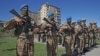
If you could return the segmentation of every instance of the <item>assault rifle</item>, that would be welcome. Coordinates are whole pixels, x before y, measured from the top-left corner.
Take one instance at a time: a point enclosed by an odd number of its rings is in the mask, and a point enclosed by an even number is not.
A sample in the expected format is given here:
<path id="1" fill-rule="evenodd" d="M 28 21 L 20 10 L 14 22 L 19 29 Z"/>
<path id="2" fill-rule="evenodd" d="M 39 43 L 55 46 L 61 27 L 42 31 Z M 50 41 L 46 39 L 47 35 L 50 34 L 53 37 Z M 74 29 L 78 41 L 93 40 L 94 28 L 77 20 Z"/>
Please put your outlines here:
<path id="1" fill-rule="evenodd" d="M 43 20 L 52 25 L 53 25 L 48 19 L 44 18 L 43 19 Z"/>
<path id="2" fill-rule="evenodd" d="M 29 21 L 25 21 L 25 22 L 23 26 L 23 30 L 24 32 L 28 32 L 28 29 L 31 28 L 32 25 L 31 24 Z M 10 13 L 11 13 L 17 17 L 21 19 L 25 19 L 19 15 L 21 14 L 19 14 L 15 11 L 17 10 L 12 9 L 11 11 L 10 9 Z M 17 27 L 16 28 L 18 31 Z M 29 18 L 30 18 L 30 17 L 29 16 Z M 17 32 L 16 31 L 16 33 L 17 33 Z"/>
<path id="3" fill-rule="evenodd" d="M 11 13 L 21 19 L 22 17 L 19 15 L 15 9 L 11 9 L 10 12 Z"/>
<path id="4" fill-rule="evenodd" d="M 57 27 L 55 22 L 50 22 L 48 19 L 44 18 L 43 20 L 47 22 L 53 26 L 51 32 L 52 30 L 52 34 L 55 35 L 57 30 Z"/>

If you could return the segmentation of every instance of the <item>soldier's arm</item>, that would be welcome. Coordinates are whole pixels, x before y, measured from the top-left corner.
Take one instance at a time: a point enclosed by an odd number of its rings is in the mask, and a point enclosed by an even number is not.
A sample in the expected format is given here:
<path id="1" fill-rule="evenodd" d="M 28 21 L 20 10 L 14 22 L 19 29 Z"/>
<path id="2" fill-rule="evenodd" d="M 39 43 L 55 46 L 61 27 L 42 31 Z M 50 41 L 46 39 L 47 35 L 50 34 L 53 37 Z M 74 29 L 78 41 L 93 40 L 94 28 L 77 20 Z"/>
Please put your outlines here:
<path id="1" fill-rule="evenodd" d="M 21 25 L 26 21 L 23 19 L 21 19 L 17 17 L 13 19 L 16 23 L 17 25 Z"/>
<path id="2" fill-rule="evenodd" d="M 80 32 L 79 27 L 77 24 L 74 28 L 74 33 L 75 31 L 74 36 L 77 36 L 79 32 Z"/>
<path id="3" fill-rule="evenodd" d="M 62 29 L 68 29 L 68 27 L 69 26 L 65 25 L 60 28 Z"/>

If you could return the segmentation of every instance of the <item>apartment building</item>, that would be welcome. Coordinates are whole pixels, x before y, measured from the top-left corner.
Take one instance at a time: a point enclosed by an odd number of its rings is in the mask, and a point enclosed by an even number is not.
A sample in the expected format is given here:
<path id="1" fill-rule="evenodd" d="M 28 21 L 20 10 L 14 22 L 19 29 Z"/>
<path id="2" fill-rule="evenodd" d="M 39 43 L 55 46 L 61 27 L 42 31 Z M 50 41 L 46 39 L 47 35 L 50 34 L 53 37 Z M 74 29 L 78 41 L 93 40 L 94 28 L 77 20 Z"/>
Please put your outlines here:
<path id="1" fill-rule="evenodd" d="M 39 12 L 40 22 L 43 23 L 44 23 L 43 18 L 45 18 L 43 17 L 48 18 L 48 13 L 52 12 L 53 14 L 54 12 L 54 18 L 58 26 L 59 25 L 61 24 L 61 17 L 60 12 L 61 14 L 60 9 L 60 8 L 47 4 L 43 4 L 40 9 Z"/>

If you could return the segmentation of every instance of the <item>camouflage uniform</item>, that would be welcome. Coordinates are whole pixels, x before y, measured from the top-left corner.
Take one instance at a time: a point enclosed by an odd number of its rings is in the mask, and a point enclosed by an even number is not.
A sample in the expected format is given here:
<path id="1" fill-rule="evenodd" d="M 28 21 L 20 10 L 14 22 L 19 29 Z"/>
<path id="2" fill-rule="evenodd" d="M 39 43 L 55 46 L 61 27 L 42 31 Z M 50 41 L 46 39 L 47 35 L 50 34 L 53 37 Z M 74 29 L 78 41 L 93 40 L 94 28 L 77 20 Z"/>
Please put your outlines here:
<path id="1" fill-rule="evenodd" d="M 33 42 L 34 44 L 33 40 L 34 40 L 32 33 L 33 32 L 29 32 L 28 34 L 23 33 L 22 32 L 18 38 L 17 47 L 17 56 L 33 56 L 33 53 L 34 49 L 33 51 L 34 46 Z"/>
<path id="2" fill-rule="evenodd" d="M 75 39 L 74 32 L 75 34 L 74 29 L 74 28 L 76 24 L 76 22 L 72 21 L 71 26 L 73 30 L 72 36 L 73 34 L 72 44 L 72 48 L 76 47 L 75 46 L 74 43 L 75 45 Z"/>
<path id="3" fill-rule="evenodd" d="M 63 44 L 63 37 L 61 36 L 63 36 L 62 32 L 63 33 L 60 25 L 59 29 L 57 37 L 58 37 L 58 42 L 59 44 Z"/>
<path id="4" fill-rule="evenodd" d="M 63 26 L 62 27 L 64 34 L 64 44 L 66 52 L 66 55 L 68 56 L 72 56 L 72 48 L 71 50 L 72 44 L 72 31 L 71 22 L 71 18 L 68 18 L 67 21 L 67 23 Z"/>
<path id="5" fill-rule="evenodd" d="M 49 25 L 52 25 L 52 27 L 47 28 L 47 35 L 46 33 L 47 37 L 47 56 L 57 56 L 57 34 L 56 36 L 57 31 L 56 33 L 57 28 L 56 27 L 56 23 L 54 19 L 54 13 L 51 18 L 51 16 L 48 17 L 50 18 Z"/>
<path id="6" fill-rule="evenodd" d="M 85 48 L 87 41 L 86 41 L 88 38 L 87 27 L 85 23 L 86 23 L 86 19 L 83 18 L 81 24 L 81 25 L 83 29 L 83 33 L 82 33 L 84 40 L 83 39 L 84 43 L 84 48 Z"/>
<path id="7" fill-rule="evenodd" d="M 59 35 L 59 40 L 58 38 L 60 45 L 61 43 L 63 47 L 64 45 L 65 37 L 64 39 L 65 36 L 63 35 L 65 35 L 63 31 L 63 28 L 61 28 L 65 25 L 63 24 L 62 24 L 59 29 L 58 33 Z"/>
<path id="8" fill-rule="evenodd" d="M 92 27 L 93 23 L 94 22 L 90 22 L 90 25 L 88 26 L 89 38 L 89 46 L 90 48 L 93 44 L 93 38 L 94 32 Z"/>
<path id="9" fill-rule="evenodd" d="M 23 5 L 23 7 L 21 9 L 21 15 L 25 21 L 23 25 L 22 31 L 20 35 L 18 37 L 17 48 L 16 52 L 17 50 L 16 54 L 17 52 L 17 56 L 33 56 L 33 53 L 34 49 L 33 51 L 34 45 L 33 39 L 34 41 L 32 29 L 31 27 L 32 27 L 31 23 L 30 19 L 31 20 L 29 16 L 28 18 L 28 5 Z"/>
<path id="10" fill-rule="evenodd" d="M 93 42 L 93 47 L 96 43 L 96 39 L 98 31 L 97 27 L 96 22 L 93 22 L 93 23 L 92 27 L 94 31 Z"/>
<path id="11" fill-rule="evenodd" d="M 78 20 L 77 24 L 78 23 L 75 27 L 75 34 L 74 34 L 76 39 L 76 43 L 75 44 L 78 49 L 78 53 L 80 56 L 83 52 L 84 44 L 84 37 L 82 36 L 83 30 L 83 28 L 81 26 L 81 20 Z"/>

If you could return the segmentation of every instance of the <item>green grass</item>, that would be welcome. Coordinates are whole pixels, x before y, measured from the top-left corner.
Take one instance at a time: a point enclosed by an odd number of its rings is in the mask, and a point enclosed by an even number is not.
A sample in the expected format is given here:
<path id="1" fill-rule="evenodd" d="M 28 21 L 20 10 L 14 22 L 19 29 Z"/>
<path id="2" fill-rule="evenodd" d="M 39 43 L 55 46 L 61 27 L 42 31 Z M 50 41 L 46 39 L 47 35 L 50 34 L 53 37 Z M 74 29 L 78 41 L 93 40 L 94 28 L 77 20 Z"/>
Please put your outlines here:
<path id="1" fill-rule="evenodd" d="M 16 56 L 15 52 L 16 54 L 16 41 L 18 41 L 14 38 L 0 38 L 0 56 Z"/>
<path id="2" fill-rule="evenodd" d="M 16 56 L 16 45 L 17 39 L 15 38 L 0 38 L 0 56 Z M 44 44 L 39 43 L 35 43 L 35 45 L 34 50 L 35 48 L 34 52 L 34 56 L 47 56 L 47 52 L 46 45 Z M 64 52 L 64 49 L 60 48 L 59 47 L 57 56 L 62 56 L 60 55 L 64 54 L 65 50 Z"/>

